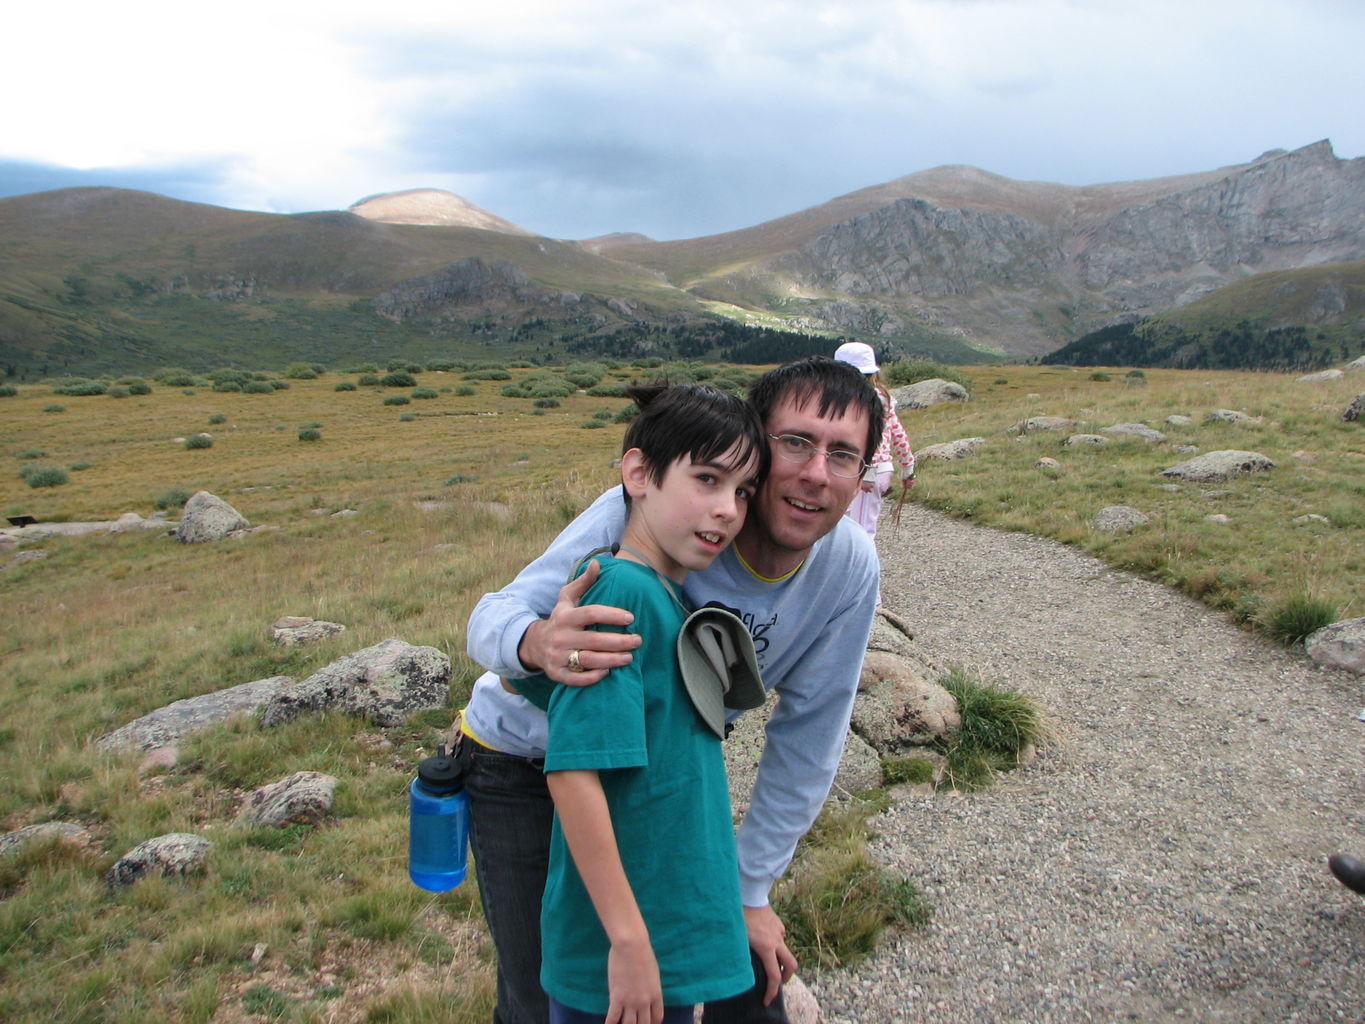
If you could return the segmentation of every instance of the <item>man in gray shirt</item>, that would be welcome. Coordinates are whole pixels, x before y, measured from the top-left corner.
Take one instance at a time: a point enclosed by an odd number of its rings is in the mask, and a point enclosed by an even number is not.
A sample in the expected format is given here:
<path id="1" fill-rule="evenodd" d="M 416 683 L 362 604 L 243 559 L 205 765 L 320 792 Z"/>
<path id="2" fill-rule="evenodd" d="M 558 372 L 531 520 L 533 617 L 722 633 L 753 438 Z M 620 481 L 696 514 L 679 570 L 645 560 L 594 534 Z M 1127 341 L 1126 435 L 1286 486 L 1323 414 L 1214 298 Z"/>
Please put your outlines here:
<path id="1" fill-rule="evenodd" d="M 841 755 L 877 595 L 879 565 L 867 534 L 843 515 L 880 440 L 884 412 L 865 376 L 846 364 L 816 357 L 787 364 L 758 379 L 749 395 L 764 422 L 774 458 L 737 540 L 708 569 L 690 574 L 684 592 L 695 606 L 716 602 L 738 613 L 754 637 L 765 687 L 778 693 L 753 794 L 738 834 L 741 895 L 755 968 L 754 991 L 707 1007 L 705 1020 L 711 1023 L 785 1021 L 779 986 L 797 966 L 784 941 L 785 928 L 768 903 L 769 892 L 824 803 Z M 548 1012 L 539 984 L 539 918 L 552 811 L 541 768 L 545 747 L 545 715 L 499 682 L 542 672 L 560 684 L 589 685 L 629 660 L 639 637 L 590 627 L 631 625 L 627 612 L 602 606 L 576 606 L 595 575 L 593 571 L 562 587 L 572 566 L 588 552 L 619 540 L 627 511 L 618 486 L 602 495 L 503 591 L 483 596 L 470 618 L 466 643 L 470 657 L 490 671 L 478 680 L 461 720 L 473 820 L 471 840 L 484 910 L 499 955 L 496 1024 L 544 1024 Z"/>

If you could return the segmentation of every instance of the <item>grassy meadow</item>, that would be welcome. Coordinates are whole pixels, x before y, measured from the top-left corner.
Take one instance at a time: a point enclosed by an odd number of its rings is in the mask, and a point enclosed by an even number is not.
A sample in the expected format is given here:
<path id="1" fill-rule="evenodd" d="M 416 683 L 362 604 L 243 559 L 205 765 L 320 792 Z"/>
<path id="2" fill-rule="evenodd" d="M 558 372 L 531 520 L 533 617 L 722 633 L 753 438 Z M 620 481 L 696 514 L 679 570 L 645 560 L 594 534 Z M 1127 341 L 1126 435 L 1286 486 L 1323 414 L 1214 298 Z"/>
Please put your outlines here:
<path id="1" fill-rule="evenodd" d="M 464 656 L 464 622 L 478 596 L 508 580 L 580 508 L 614 480 L 625 399 L 573 393 L 548 408 L 502 394 L 504 383 L 453 372 L 416 375 L 434 397 L 384 404 L 412 388 L 334 387 L 359 375 L 329 372 L 265 395 L 155 384 L 147 395 L 57 396 L 48 385 L 22 385 L 0 404 L 0 507 L 44 521 L 110 520 L 127 511 L 147 516 L 198 489 L 213 491 L 262 529 L 238 540 L 184 547 L 156 531 L 50 539 L 0 553 L 0 580 L 8 609 L 0 637 L 0 832 L 54 819 L 82 823 L 94 837 L 88 849 L 39 844 L 0 859 L 0 1018 L 9 1021 L 363 1022 L 484 1021 L 491 1005 L 491 962 L 472 880 L 449 895 L 423 894 L 405 877 L 406 782 L 448 725 L 477 671 Z M 1055 537 L 1199 596 L 1259 629 L 1281 603 L 1301 594 L 1329 604 L 1337 618 L 1363 614 L 1359 583 L 1365 571 L 1365 426 L 1339 422 L 1365 377 L 1303 385 L 1284 375 L 1147 370 L 1144 384 L 1087 369 L 992 367 L 960 371 L 973 382 L 972 401 L 903 414 L 914 445 L 982 436 L 978 455 L 958 462 L 922 461 L 914 498 L 959 517 Z M 139 772 L 140 755 L 95 752 L 94 738 L 171 701 L 278 674 L 302 678 L 338 657 L 393 636 L 446 651 L 455 667 L 450 707 L 385 730 L 339 715 L 302 719 L 264 733 L 245 720 L 182 742 L 174 768 Z M 1164 445 L 1116 439 L 1102 448 L 1062 448 L 1066 433 L 1005 434 L 1010 425 L 1039 414 L 1070 416 L 1085 433 L 1118 422 L 1146 421 L 1180 444 L 1261 451 L 1277 463 L 1269 474 L 1164 491 L 1159 471 L 1185 458 Z M 254 830 L 231 825 L 242 795 L 299 770 L 324 771 L 340 779 L 332 822 L 319 829 Z M 204 873 L 186 878 L 148 878 L 121 892 L 107 890 L 101 876 L 121 854 L 153 835 L 192 831 L 214 841 Z M 288 614 L 342 622 L 347 631 L 309 648 L 272 647 L 269 624 Z M 1153 522 L 1129 534 L 1097 533 L 1087 523 L 1099 507 L 1134 505 Z M 1240 409 L 1264 420 L 1246 427 L 1202 423 L 1210 408 Z M 63 470 L 67 483 L 30 487 L 38 468 Z M 604 381 L 654 374 L 620 365 Z M 1171 413 L 1193 417 L 1188 428 L 1165 427 Z M 882 542 L 914 544 L 888 524 Z M 212 435 L 209 447 L 186 447 L 200 431 Z M 1046 454 L 1060 469 L 1032 468 Z M 1330 522 L 1292 523 L 1310 512 Z"/>

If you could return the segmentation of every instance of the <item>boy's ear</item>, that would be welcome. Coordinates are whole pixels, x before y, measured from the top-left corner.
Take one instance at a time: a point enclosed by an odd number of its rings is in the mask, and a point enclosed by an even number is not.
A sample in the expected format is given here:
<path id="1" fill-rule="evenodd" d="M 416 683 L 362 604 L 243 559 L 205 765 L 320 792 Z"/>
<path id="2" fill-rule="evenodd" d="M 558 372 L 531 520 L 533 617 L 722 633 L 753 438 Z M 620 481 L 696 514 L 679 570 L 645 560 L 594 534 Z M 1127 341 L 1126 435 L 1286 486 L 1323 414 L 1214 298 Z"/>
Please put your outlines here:
<path id="1" fill-rule="evenodd" d="M 641 448 L 631 448 L 623 454 L 621 462 L 622 482 L 632 500 L 638 500 L 643 498 L 651 481 L 649 464 Z"/>

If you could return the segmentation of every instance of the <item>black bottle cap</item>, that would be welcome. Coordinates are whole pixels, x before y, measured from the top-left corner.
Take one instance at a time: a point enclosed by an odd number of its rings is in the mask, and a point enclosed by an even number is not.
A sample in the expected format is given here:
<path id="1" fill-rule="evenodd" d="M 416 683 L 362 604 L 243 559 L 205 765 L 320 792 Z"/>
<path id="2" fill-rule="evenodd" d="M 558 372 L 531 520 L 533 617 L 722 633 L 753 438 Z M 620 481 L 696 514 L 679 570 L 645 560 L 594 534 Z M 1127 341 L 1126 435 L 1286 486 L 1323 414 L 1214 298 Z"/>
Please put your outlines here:
<path id="1" fill-rule="evenodd" d="M 445 746 L 440 745 L 436 754 L 421 761 L 418 767 L 418 778 L 421 788 L 435 795 L 457 792 L 463 788 L 462 777 L 463 773 L 457 759 L 448 753 Z"/>

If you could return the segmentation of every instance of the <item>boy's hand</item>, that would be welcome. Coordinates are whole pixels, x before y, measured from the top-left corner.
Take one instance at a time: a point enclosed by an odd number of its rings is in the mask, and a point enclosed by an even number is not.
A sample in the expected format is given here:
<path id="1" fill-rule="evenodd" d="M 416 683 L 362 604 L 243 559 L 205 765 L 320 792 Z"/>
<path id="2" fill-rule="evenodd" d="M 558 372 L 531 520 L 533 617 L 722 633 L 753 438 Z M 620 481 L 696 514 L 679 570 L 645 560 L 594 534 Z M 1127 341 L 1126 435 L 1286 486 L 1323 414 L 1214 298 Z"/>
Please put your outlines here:
<path id="1" fill-rule="evenodd" d="M 781 984 L 785 984 L 796 972 L 798 962 L 785 943 L 785 926 L 770 906 L 756 907 L 745 906 L 743 910 L 749 944 L 764 966 L 767 974 L 767 985 L 764 998 L 764 1006 L 769 1005 L 775 998 Z"/>
<path id="2" fill-rule="evenodd" d="M 640 942 L 611 944 L 608 961 L 608 975 L 610 1002 L 605 1024 L 660 1024 L 663 1019 L 663 1005 L 660 977 L 656 959 L 647 938 Z"/>
<path id="3" fill-rule="evenodd" d="M 639 635 L 589 629 L 593 625 L 630 626 L 634 618 L 628 611 L 604 605 L 589 605 L 581 607 L 577 604 L 599 576 L 600 566 L 594 559 L 577 578 L 564 586 L 548 618 L 532 623 L 523 635 L 518 648 L 518 658 L 527 669 L 541 672 L 557 683 L 582 686 L 598 682 L 612 669 L 629 664 L 633 658 L 631 652 L 641 644 Z M 576 671 L 570 667 L 575 654 L 579 667 Z"/>

